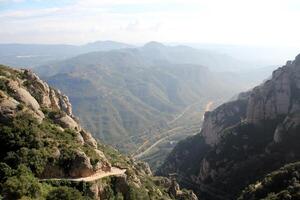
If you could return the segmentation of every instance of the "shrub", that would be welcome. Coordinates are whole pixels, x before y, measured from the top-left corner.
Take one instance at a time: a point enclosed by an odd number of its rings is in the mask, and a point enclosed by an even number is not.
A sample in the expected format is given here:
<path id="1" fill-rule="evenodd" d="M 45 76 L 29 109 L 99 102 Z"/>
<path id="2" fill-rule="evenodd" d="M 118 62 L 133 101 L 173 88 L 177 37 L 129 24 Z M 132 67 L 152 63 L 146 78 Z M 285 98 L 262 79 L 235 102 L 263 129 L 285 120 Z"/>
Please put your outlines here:
<path id="1" fill-rule="evenodd" d="M 19 199 L 23 197 L 27 197 L 34 198 L 40 197 L 42 193 L 42 186 L 27 167 L 23 165 L 20 165 L 17 170 L 17 171 L 15 175 L 10 177 L 5 181 L 3 185 L 2 192 L 4 196 L 5 199 Z"/>
<path id="2" fill-rule="evenodd" d="M 49 193 L 46 198 L 48 200 L 84 200 L 84 198 L 80 192 L 78 190 L 64 186 L 55 189 L 50 192 Z"/>

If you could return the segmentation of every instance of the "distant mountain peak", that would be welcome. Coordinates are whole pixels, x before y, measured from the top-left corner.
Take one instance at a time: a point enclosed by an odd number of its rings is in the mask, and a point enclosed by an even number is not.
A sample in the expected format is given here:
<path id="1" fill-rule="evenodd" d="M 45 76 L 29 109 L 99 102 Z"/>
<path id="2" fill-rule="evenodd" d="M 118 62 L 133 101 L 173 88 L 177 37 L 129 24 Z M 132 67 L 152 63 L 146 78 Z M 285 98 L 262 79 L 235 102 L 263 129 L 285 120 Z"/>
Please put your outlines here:
<path id="1" fill-rule="evenodd" d="M 152 41 L 147 43 L 143 46 L 146 48 L 162 48 L 166 46 L 162 43 L 156 42 L 157 41 Z"/>

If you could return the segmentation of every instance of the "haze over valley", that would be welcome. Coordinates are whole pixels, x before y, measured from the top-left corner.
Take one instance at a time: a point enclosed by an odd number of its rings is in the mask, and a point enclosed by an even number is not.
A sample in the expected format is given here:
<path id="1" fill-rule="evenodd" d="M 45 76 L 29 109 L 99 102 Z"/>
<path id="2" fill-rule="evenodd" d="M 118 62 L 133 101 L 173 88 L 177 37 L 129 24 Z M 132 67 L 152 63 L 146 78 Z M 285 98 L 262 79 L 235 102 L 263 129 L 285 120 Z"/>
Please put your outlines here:
<path id="1" fill-rule="evenodd" d="M 239 1 L 157 0 L 61 0 L 44 1 L 28 0 L 0 0 L 0 199 L 79 200 L 241 200 L 300 200 L 300 56 L 298 20 L 300 16 L 300 3 L 294 0 Z"/>

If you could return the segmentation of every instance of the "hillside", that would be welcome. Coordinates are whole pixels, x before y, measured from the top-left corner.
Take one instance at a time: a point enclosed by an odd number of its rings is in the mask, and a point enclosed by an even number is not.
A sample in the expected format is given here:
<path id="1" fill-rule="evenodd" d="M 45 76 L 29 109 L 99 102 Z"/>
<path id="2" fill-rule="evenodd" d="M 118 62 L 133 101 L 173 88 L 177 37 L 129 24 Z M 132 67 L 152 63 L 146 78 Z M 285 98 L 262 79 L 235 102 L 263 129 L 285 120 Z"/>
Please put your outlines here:
<path id="1" fill-rule="evenodd" d="M 179 143 L 168 157 L 157 174 L 165 175 L 176 172 L 179 182 L 188 188 L 192 189 L 203 199 L 236 199 L 245 187 L 286 164 L 299 161 L 300 150 L 299 145 L 300 117 L 300 54 L 294 60 L 287 62 L 285 66 L 281 67 L 274 71 L 271 78 L 252 90 L 241 94 L 236 100 L 223 104 L 211 112 L 206 112 L 202 130 L 199 134 Z"/>
<path id="2" fill-rule="evenodd" d="M 111 144 L 117 144 L 118 148 L 125 152 L 133 152 L 143 141 L 138 138 L 130 138 L 151 133 L 167 127 L 167 123 L 188 106 L 195 103 L 200 103 L 203 107 L 208 101 L 216 99 L 220 100 L 229 98 L 238 91 L 248 87 L 249 83 L 240 81 L 235 75 L 229 73 L 213 72 L 206 67 L 196 64 L 183 63 L 188 61 L 188 52 L 193 51 L 195 57 L 206 57 L 206 55 L 194 49 L 185 47 L 170 47 L 157 43 L 150 43 L 140 48 L 116 50 L 107 52 L 96 52 L 85 54 L 60 62 L 40 67 L 35 69 L 49 84 L 58 88 L 68 95 L 74 107 L 74 111 L 79 117 L 83 125 L 97 137 Z M 180 55 L 187 59 L 180 59 Z M 231 85 L 230 89 L 224 85 Z M 185 49 L 189 50 L 184 55 Z M 201 59 L 205 65 L 205 59 Z"/>
<path id="3" fill-rule="evenodd" d="M 300 183 L 299 185 L 300 162 L 288 164 L 281 168 L 272 172 L 264 177 L 264 178 L 249 186 L 244 190 L 238 200 L 264 199 L 267 200 L 278 200 L 287 199 L 296 200 L 300 198 Z"/>
<path id="4" fill-rule="evenodd" d="M 198 199 L 193 193 L 185 190 L 180 190 L 177 183 L 167 178 L 152 176 L 150 169 L 145 163 L 134 161 L 122 155 L 111 147 L 98 142 L 93 138 L 91 134 L 81 127 L 77 119 L 72 113 L 72 107 L 67 97 L 57 90 L 50 87 L 29 70 L 17 70 L 0 65 L 0 173 L 0 197 L 4 199 L 45 199 L 49 200 L 113 199 Z"/>

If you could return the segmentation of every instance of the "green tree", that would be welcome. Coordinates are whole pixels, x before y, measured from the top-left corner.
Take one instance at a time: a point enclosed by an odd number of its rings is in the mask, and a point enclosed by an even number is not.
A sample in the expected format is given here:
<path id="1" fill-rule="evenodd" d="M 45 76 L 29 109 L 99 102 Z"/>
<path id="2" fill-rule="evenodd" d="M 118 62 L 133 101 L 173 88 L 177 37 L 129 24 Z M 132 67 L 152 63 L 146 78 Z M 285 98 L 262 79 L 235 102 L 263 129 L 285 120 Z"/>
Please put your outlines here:
<path id="1" fill-rule="evenodd" d="M 25 166 L 24 165 L 20 165 L 17 170 L 16 174 L 10 177 L 4 182 L 3 187 L 3 194 L 5 199 L 19 199 L 23 197 L 37 198 L 37 197 L 41 196 L 42 191 L 42 187 L 40 183 L 38 181 L 33 175 L 31 171 Z"/>

